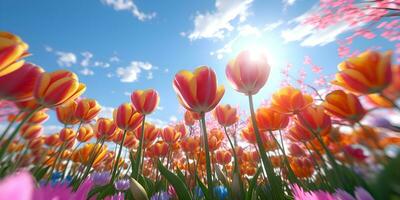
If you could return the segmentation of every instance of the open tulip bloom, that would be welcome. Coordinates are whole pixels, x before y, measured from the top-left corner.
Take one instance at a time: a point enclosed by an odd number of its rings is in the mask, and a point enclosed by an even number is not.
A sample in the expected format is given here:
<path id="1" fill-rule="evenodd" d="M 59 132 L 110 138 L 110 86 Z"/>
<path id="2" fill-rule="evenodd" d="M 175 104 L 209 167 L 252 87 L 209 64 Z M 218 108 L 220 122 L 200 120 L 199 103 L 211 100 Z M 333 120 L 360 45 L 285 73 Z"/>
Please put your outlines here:
<path id="1" fill-rule="evenodd" d="M 104 117 L 104 110 L 96 99 L 82 97 L 87 87 L 72 71 L 62 69 L 49 72 L 38 66 L 22 60 L 28 55 L 28 44 L 12 33 L 0 32 L 0 113 L 9 124 L 0 128 L 0 199 L 28 200 L 57 199 L 148 199 L 156 200 L 179 199 L 185 200 L 264 199 L 280 200 L 285 199 L 305 200 L 330 199 L 349 200 L 400 199 L 399 184 L 400 155 L 398 149 L 400 145 L 399 125 L 390 120 L 388 113 L 399 116 L 400 67 L 392 62 L 392 51 L 382 52 L 370 50 L 345 60 L 339 64 L 338 71 L 332 82 L 336 86 L 332 88 L 297 87 L 292 84 L 277 88 L 258 108 L 254 102 L 255 96 L 266 98 L 263 88 L 268 86 L 272 66 L 266 52 L 254 49 L 242 51 L 226 64 L 225 77 L 218 77 L 216 68 L 205 66 L 198 67 L 193 70 L 182 70 L 176 73 L 170 86 L 177 98 L 175 102 L 182 107 L 182 121 L 172 119 L 170 124 L 162 126 L 154 123 L 153 114 L 161 110 L 159 92 L 154 89 L 137 89 L 117 107 L 113 109 L 112 116 Z M 243 99 L 248 100 L 248 108 L 226 103 L 225 90 L 241 93 Z M 44 124 L 49 118 L 63 126 L 58 132 L 48 132 Z M 225 78 L 230 88 L 217 82 Z M 386 114 L 371 113 L 378 109 Z"/>

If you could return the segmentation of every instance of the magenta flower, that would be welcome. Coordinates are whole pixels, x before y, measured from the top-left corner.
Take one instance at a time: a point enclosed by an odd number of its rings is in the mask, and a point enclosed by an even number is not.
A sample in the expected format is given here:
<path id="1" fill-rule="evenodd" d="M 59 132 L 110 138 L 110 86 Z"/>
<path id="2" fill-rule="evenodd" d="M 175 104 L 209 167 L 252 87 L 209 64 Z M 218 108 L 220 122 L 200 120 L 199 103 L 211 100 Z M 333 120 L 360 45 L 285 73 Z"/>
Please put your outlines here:
<path id="1" fill-rule="evenodd" d="M 31 176 L 28 172 L 25 171 L 21 171 L 7 177 L 3 180 L 0 183 L 0 200 L 7 200 L 11 199 L 16 200 L 31 200 L 33 196 L 34 186 L 34 182 Z"/>

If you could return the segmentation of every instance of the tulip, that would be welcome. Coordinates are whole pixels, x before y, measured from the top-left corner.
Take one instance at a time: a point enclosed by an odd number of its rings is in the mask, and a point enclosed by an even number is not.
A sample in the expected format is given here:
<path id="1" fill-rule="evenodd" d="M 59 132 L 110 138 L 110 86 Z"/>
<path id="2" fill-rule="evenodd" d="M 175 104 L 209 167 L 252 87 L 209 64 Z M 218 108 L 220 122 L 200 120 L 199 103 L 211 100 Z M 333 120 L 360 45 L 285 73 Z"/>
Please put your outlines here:
<path id="1" fill-rule="evenodd" d="M 31 124 L 38 124 L 43 123 L 49 118 L 48 114 L 44 111 L 39 111 L 33 114 L 33 115 L 27 122 Z"/>
<path id="2" fill-rule="evenodd" d="M 114 136 L 115 132 L 116 132 L 117 128 L 116 124 L 110 119 L 104 118 L 99 118 L 96 123 L 95 128 L 96 137 L 101 140 L 107 140 L 107 141 L 111 140 Z"/>
<path id="3" fill-rule="evenodd" d="M 83 147 L 76 152 L 78 152 L 77 154 L 78 158 L 81 163 L 86 165 L 90 165 L 90 154 L 96 150 L 97 154 L 96 153 L 93 162 L 93 166 L 95 166 L 99 165 L 101 161 L 105 158 L 107 151 L 107 147 L 101 146 L 103 145 L 89 143 L 89 144 L 84 145 L 84 147 Z"/>
<path id="4" fill-rule="evenodd" d="M 158 157 L 163 157 L 167 156 L 169 148 L 169 146 L 166 142 L 160 141 L 156 142 L 156 143 L 152 145 L 151 150 L 154 155 Z"/>
<path id="5" fill-rule="evenodd" d="M 34 92 L 34 96 L 38 102 L 40 104 L 46 107 L 53 107 L 58 106 L 70 100 L 74 100 L 82 94 L 86 90 L 86 86 L 79 82 L 77 75 L 69 71 L 63 70 L 59 70 L 53 72 L 41 74 L 35 85 Z"/>
<path id="6" fill-rule="evenodd" d="M 303 149 L 304 148 L 301 148 L 298 144 L 294 143 L 292 143 L 290 144 L 288 149 L 291 155 L 291 156 L 296 157 L 301 157 L 306 155 Z"/>
<path id="7" fill-rule="evenodd" d="M 303 126 L 298 125 L 298 123 L 295 123 L 295 125 L 289 129 L 289 130 L 287 134 L 287 138 L 293 142 L 307 142 L 313 139 L 314 137 L 310 130 L 309 130 Z"/>
<path id="8" fill-rule="evenodd" d="M 83 126 L 78 129 L 77 141 L 78 140 L 80 142 L 86 142 L 90 140 L 94 135 L 94 133 L 93 129 L 89 126 Z"/>
<path id="9" fill-rule="evenodd" d="M 69 101 L 55 108 L 58 121 L 65 125 L 73 125 L 78 123 L 80 119 L 76 118 L 75 114 L 74 114 L 77 108 L 77 102 L 75 101 Z"/>
<path id="10" fill-rule="evenodd" d="M 31 100 L 16 102 L 15 101 L 15 105 L 21 110 L 19 111 L 26 112 L 30 112 L 36 110 L 38 110 L 40 106 L 41 107 L 35 99 L 31 99 Z"/>
<path id="11" fill-rule="evenodd" d="M 200 114 L 196 113 L 197 112 L 192 112 L 188 110 L 186 110 L 184 116 L 184 120 L 186 125 L 189 126 L 193 126 L 197 120 L 199 120 L 201 118 Z"/>
<path id="12" fill-rule="evenodd" d="M 136 110 L 132 105 L 133 104 L 126 103 L 121 105 L 116 109 L 114 111 L 114 120 L 116 124 L 120 129 L 133 131 L 137 129 L 140 125 L 143 119 L 143 115 Z"/>
<path id="13" fill-rule="evenodd" d="M 181 136 L 181 133 L 175 130 L 175 128 L 168 126 L 170 127 L 165 127 L 161 133 L 161 138 L 162 136 L 163 141 L 169 144 L 172 144 L 178 141 L 178 140 Z"/>
<path id="14" fill-rule="evenodd" d="M 218 104 L 222 97 L 225 91 L 223 86 L 217 86 L 216 74 L 212 69 L 206 66 L 202 66 L 195 69 L 193 73 L 187 70 L 183 70 L 177 73 L 173 82 L 174 89 L 178 96 L 179 103 L 188 110 L 199 113 L 203 113 L 211 111 Z"/>
<path id="15" fill-rule="evenodd" d="M 229 104 L 228 104 L 224 105 L 219 105 L 214 109 L 213 113 L 218 122 L 221 126 L 226 127 L 230 126 L 234 124 L 239 120 L 239 115 L 238 117 L 236 108 L 231 107 Z"/>
<path id="16" fill-rule="evenodd" d="M 344 91 L 340 90 L 335 90 L 327 95 L 324 102 L 322 104 L 328 113 L 332 116 L 347 120 L 348 121 L 354 123 L 358 122 L 363 118 L 366 113 L 366 111 L 362 106 L 357 97 L 353 94 L 349 93 L 345 93 Z"/>
<path id="17" fill-rule="evenodd" d="M 232 86 L 235 90 L 246 95 L 253 95 L 257 93 L 265 84 L 268 79 L 270 72 L 270 66 L 267 59 L 265 52 L 255 52 L 247 50 L 240 52 L 238 56 L 234 59 L 229 62 L 226 68 L 226 75 Z"/>
<path id="18" fill-rule="evenodd" d="M 134 131 L 134 134 L 137 139 L 139 139 L 142 137 L 143 137 L 143 139 L 144 146 L 148 146 L 150 144 L 157 138 L 161 131 L 161 130 L 154 125 L 146 122 L 144 125 L 144 132 L 143 136 L 141 134 L 140 128 L 136 129 L 136 131 Z"/>
<path id="19" fill-rule="evenodd" d="M 183 151 L 190 154 L 193 154 L 199 151 L 200 149 L 200 138 L 198 137 L 188 137 L 181 142 L 182 147 L 181 145 Z"/>
<path id="20" fill-rule="evenodd" d="M 275 111 L 287 114 L 292 113 L 296 113 L 304 109 L 310 105 L 313 101 L 312 97 L 308 95 L 302 93 L 301 91 L 290 86 L 284 88 L 282 88 L 273 94 L 271 103 L 272 105 L 272 109 L 277 110 Z"/>
<path id="21" fill-rule="evenodd" d="M 43 74 L 43 69 L 33 64 L 26 63 L 18 69 L 6 75 L 0 77 L 0 86 L 1 84 L 0 93 L 0 98 L 15 101 L 24 101 L 32 99 L 33 95 L 34 85 L 42 72 Z"/>
<path id="22" fill-rule="evenodd" d="M 62 145 L 61 144 L 61 140 L 60 142 L 59 134 L 54 134 L 47 136 L 45 139 L 45 144 L 50 147 L 54 147 Z"/>
<path id="23" fill-rule="evenodd" d="M 289 116 L 281 113 L 279 113 L 274 110 L 270 108 L 262 107 L 264 108 L 259 108 L 256 113 L 256 119 L 257 123 L 259 126 L 260 131 L 264 132 L 265 131 L 273 131 L 283 129 L 288 125 L 289 121 Z"/>
<path id="24" fill-rule="evenodd" d="M 68 142 L 75 139 L 76 135 L 76 134 L 73 129 L 69 128 L 63 128 L 60 132 L 59 134 L 60 138 L 61 141 L 64 142 Z"/>
<path id="25" fill-rule="evenodd" d="M 229 151 L 221 150 L 222 151 L 217 151 L 215 155 L 216 161 L 218 164 L 225 165 L 229 164 L 231 161 L 232 156 L 230 152 Z"/>
<path id="26" fill-rule="evenodd" d="M 74 114 L 76 115 L 74 116 L 82 122 L 87 122 L 91 120 L 97 116 L 101 109 L 101 107 L 96 100 L 92 99 L 83 99 L 78 102 L 77 107 Z"/>
<path id="27" fill-rule="evenodd" d="M 174 127 L 175 131 L 179 133 L 180 134 L 180 138 L 184 138 L 186 136 L 187 132 L 187 130 L 184 124 L 180 123 L 176 124 Z"/>
<path id="28" fill-rule="evenodd" d="M 29 46 L 25 43 L 17 36 L 7 32 L 0 32 L 0 77 L 8 74 L 18 69 L 24 64 L 24 60 L 18 61 L 18 60 L 28 55 L 27 51 Z"/>
<path id="29" fill-rule="evenodd" d="M 290 164 L 290 166 L 297 177 L 302 178 L 306 178 L 311 177 L 314 172 L 314 167 L 312 162 L 307 158 L 292 158 Z"/>
<path id="30" fill-rule="evenodd" d="M 375 51 L 366 51 L 356 57 L 350 58 L 346 61 L 340 63 L 338 67 L 340 71 L 336 76 L 336 80 L 333 81 L 333 83 L 342 87 L 350 91 L 363 94 L 368 94 L 381 92 L 384 89 L 390 84 L 392 77 L 391 60 L 392 52 L 390 51 L 384 53 L 380 53 Z"/>
<path id="31" fill-rule="evenodd" d="M 157 107 L 159 103 L 159 96 L 157 92 L 153 89 L 150 89 L 146 90 L 137 90 L 132 93 L 131 97 L 131 101 L 135 109 L 140 113 L 146 115 L 152 113 Z"/>
<path id="32" fill-rule="evenodd" d="M 39 124 L 35 125 L 29 125 L 27 124 L 23 126 L 20 131 L 21 136 L 26 140 L 30 140 L 39 137 L 39 136 L 42 132 L 43 131 L 43 127 L 40 125 Z"/>
<path id="33" fill-rule="evenodd" d="M 307 108 L 301 111 L 296 117 L 297 118 L 296 122 L 299 126 L 303 126 L 306 129 L 310 129 L 310 130 L 323 136 L 327 135 L 331 130 L 331 120 L 329 116 L 325 113 L 324 108 L 324 107 L 320 105 L 315 105 L 317 106 L 310 106 Z"/>

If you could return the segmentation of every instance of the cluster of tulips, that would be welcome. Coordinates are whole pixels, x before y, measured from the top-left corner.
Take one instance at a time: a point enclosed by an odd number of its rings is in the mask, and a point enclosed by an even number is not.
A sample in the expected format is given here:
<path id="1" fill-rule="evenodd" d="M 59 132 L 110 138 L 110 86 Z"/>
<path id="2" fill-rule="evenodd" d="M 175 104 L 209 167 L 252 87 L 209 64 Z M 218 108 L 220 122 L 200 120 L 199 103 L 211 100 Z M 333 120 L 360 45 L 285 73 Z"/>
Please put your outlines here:
<path id="1" fill-rule="evenodd" d="M 384 116 L 374 117 L 371 123 L 363 120 L 372 110 L 381 109 L 398 115 L 400 108 L 395 102 L 400 96 L 400 67 L 391 63 L 391 52 L 368 51 L 339 64 L 339 71 L 331 84 L 337 85 L 337 90 L 326 91 L 323 96 L 315 89 L 313 96 L 291 86 L 281 88 L 272 95 L 269 102 L 254 109 L 253 98 L 267 82 L 271 70 L 264 52 L 243 51 L 226 65 L 226 76 L 233 88 L 248 97 L 249 115 L 242 114 L 234 106 L 218 104 L 225 92 L 223 85 L 218 85 L 216 75 L 212 68 L 205 66 L 197 67 L 194 72 L 183 70 L 174 75 L 173 86 L 180 104 L 185 108 L 184 121 L 159 128 L 145 119 L 156 110 L 159 103 L 159 95 L 154 89 L 137 90 L 132 93 L 130 103 L 124 103 L 114 110 L 112 119 L 96 117 L 102 109 L 97 100 L 79 97 L 84 93 L 86 86 L 80 83 L 76 74 L 65 70 L 46 72 L 41 68 L 22 59 L 28 55 L 28 45 L 12 33 L 0 32 L 0 100 L 14 103 L 18 112 L 7 113 L 9 124 L 1 132 L 0 145 L 0 176 L 5 178 L 0 184 L 0 199 L 12 199 L 21 189 L 11 186 L 14 181 L 35 183 L 25 187 L 24 199 L 188 199 L 274 199 L 343 199 L 399 199 L 399 177 L 400 157 L 392 151 L 400 144 L 400 128 L 386 120 Z M 57 133 L 43 133 L 42 123 L 47 120 L 49 111 L 55 111 L 58 121 L 65 127 Z"/>

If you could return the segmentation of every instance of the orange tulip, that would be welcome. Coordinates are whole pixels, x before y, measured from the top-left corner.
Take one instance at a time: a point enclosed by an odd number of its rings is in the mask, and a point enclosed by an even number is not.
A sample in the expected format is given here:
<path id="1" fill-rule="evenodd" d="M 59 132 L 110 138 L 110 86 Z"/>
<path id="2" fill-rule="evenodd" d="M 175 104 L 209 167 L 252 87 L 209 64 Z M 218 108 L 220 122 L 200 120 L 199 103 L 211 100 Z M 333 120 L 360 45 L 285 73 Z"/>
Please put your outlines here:
<path id="1" fill-rule="evenodd" d="M 208 137 L 208 141 L 209 149 L 210 151 L 214 151 L 221 147 L 222 143 L 222 140 L 215 135 L 211 135 Z"/>
<path id="2" fill-rule="evenodd" d="M 33 124 L 39 124 L 44 122 L 49 118 L 48 114 L 44 111 L 37 111 L 39 112 L 35 112 L 32 117 L 29 118 L 28 123 Z"/>
<path id="3" fill-rule="evenodd" d="M 117 127 L 113 121 L 109 119 L 105 118 L 99 118 L 96 123 L 95 128 L 96 137 L 99 139 L 111 140 L 114 136 L 114 134 L 117 129 Z"/>
<path id="4" fill-rule="evenodd" d="M 169 148 L 169 145 L 166 143 L 162 141 L 160 141 L 156 142 L 156 143 L 152 145 L 151 150 L 154 156 L 160 157 L 164 157 L 167 156 Z"/>
<path id="5" fill-rule="evenodd" d="M 312 97 L 308 95 L 302 93 L 301 91 L 290 86 L 282 88 L 273 94 L 271 103 L 272 105 L 272 109 L 282 113 L 296 113 L 304 109 L 310 105 L 313 101 Z"/>
<path id="6" fill-rule="evenodd" d="M 55 108 L 58 121 L 65 125 L 73 125 L 78 123 L 80 119 L 76 118 L 75 113 L 77 106 L 77 102 L 75 101 L 69 101 Z"/>
<path id="7" fill-rule="evenodd" d="M 288 149 L 291 155 L 291 156 L 296 157 L 301 157 L 306 155 L 303 149 L 304 148 L 301 148 L 298 144 L 294 143 L 292 143 L 290 144 Z"/>
<path id="8" fill-rule="evenodd" d="M 378 93 L 374 93 L 376 94 L 370 94 L 366 96 L 365 96 L 367 101 L 372 104 L 376 106 L 386 108 L 390 108 L 394 107 L 394 104 L 390 101 L 385 98 L 380 94 Z"/>
<path id="9" fill-rule="evenodd" d="M 23 138 L 27 140 L 30 140 L 36 138 L 40 136 L 43 130 L 43 127 L 40 125 L 39 124 L 33 125 L 26 124 L 21 128 L 20 133 Z"/>
<path id="10" fill-rule="evenodd" d="M 328 113 L 329 114 L 336 117 L 347 120 L 354 123 L 359 121 L 363 118 L 366 113 L 366 112 L 359 101 L 359 99 L 353 94 L 349 93 L 345 93 L 345 92 L 341 90 L 337 90 L 332 92 L 327 95 L 323 104 L 324 107 Z"/>
<path id="11" fill-rule="evenodd" d="M 0 77 L 8 74 L 18 69 L 24 64 L 24 60 L 18 61 L 18 60 L 28 55 L 27 51 L 29 46 L 25 43 L 17 36 L 7 32 L 0 32 Z"/>
<path id="12" fill-rule="evenodd" d="M 83 99 L 78 102 L 77 107 L 74 114 L 76 115 L 74 116 L 82 122 L 87 122 L 91 120 L 95 117 L 97 116 L 101 109 L 101 107 L 96 100 L 92 99 Z"/>
<path id="13" fill-rule="evenodd" d="M 56 147 L 61 145 L 61 140 L 60 142 L 59 134 L 54 134 L 47 136 L 45 139 L 45 144 L 48 146 L 52 147 Z"/>
<path id="14" fill-rule="evenodd" d="M 316 105 L 314 106 L 310 106 L 300 112 L 296 117 L 296 122 L 299 126 L 303 126 L 306 129 L 308 129 L 323 136 L 327 135 L 331 130 L 331 120 L 329 116 L 325 113 L 324 108 L 324 107 L 320 105 Z"/>
<path id="15" fill-rule="evenodd" d="M 159 103 L 159 96 L 157 92 L 153 89 L 150 89 L 146 90 L 137 90 L 132 93 L 131 97 L 131 101 L 135 109 L 140 113 L 146 115 L 152 113 L 157 107 Z"/>
<path id="16" fill-rule="evenodd" d="M 289 129 L 288 133 L 287 134 L 287 138 L 293 142 L 306 142 L 311 140 L 315 137 L 314 136 L 309 129 L 308 129 L 303 126 L 297 124 L 299 123 L 295 123 L 295 125 Z"/>
<path id="17" fill-rule="evenodd" d="M 70 100 L 74 100 L 82 94 L 86 90 L 86 86 L 79 82 L 77 75 L 69 71 L 63 70 L 59 70 L 53 72 L 40 74 L 41 75 L 35 85 L 34 96 L 39 103 L 39 104 L 43 105 L 47 107 L 53 107 L 58 106 Z"/>
<path id="18" fill-rule="evenodd" d="M 83 126 L 81 127 L 80 127 L 78 131 L 77 140 L 80 142 L 86 142 L 90 140 L 94 135 L 94 133 L 93 129 L 89 126 Z"/>
<path id="19" fill-rule="evenodd" d="M 114 120 L 118 127 L 123 130 L 129 130 L 133 131 L 137 129 L 141 124 L 143 119 L 143 115 L 135 109 L 133 105 L 128 103 L 124 103 L 114 110 Z"/>
<path id="20" fill-rule="evenodd" d="M 192 154 L 199 151 L 200 149 L 200 137 L 196 136 L 197 137 L 188 137 L 181 142 L 182 150 L 185 152 Z"/>
<path id="21" fill-rule="evenodd" d="M 224 105 L 219 105 L 215 108 L 213 112 L 214 116 L 217 120 L 220 125 L 226 127 L 230 126 L 234 124 L 239 120 L 239 116 L 237 114 L 237 109 L 232 107 L 228 104 Z"/>
<path id="22" fill-rule="evenodd" d="M 200 114 L 186 110 L 184 116 L 184 120 L 186 125 L 189 126 L 193 126 L 197 120 L 199 120 L 201 118 Z"/>
<path id="23" fill-rule="evenodd" d="M 257 93 L 265 84 L 268 79 L 270 71 L 270 66 L 267 59 L 265 52 L 256 52 L 247 50 L 240 52 L 238 56 L 234 59 L 229 62 L 226 68 L 226 75 L 231 84 L 235 90 L 241 93 L 248 95 L 252 95 Z"/>
<path id="24" fill-rule="evenodd" d="M 230 163 L 232 158 L 232 154 L 228 151 L 224 150 L 219 150 L 221 151 L 217 151 L 215 155 L 216 161 L 217 163 L 222 165 L 226 165 Z"/>
<path id="25" fill-rule="evenodd" d="M 187 132 L 187 130 L 184 124 L 180 123 L 176 124 L 174 127 L 175 131 L 179 133 L 180 134 L 180 138 L 184 138 L 186 136 Z"/>
<path id="26" fill-rule="evenodd" d="M 206 66 L 202 66 L 195 69 L 193 73 L 187 70 L 183 70 L 177 73 L 173 82 L 174 89 L 178 96 L 178 100 L 182 106 L 191 111 L 199 113 L 203 113 L 211 111 L 218 104 L 222 97 L 225 91 L 223 86 L 217 86 L 217 81 L 215 72 L 210 68 Z"/>
<path id="27" fill-rule="evenodd" d="M 314 167 L 312 162 L 307 158 L 294 158 L 290 159 L 290 166 L 292 169 L 295 175 L 300 178 L 307 178 L 311 176 L 314 172 Z"/>
<path id="28" fill-rule="evenodd" d="M 161 131 L 161 130 L 154 125 L 149 123 L 145 123 L 144 128 L 144 136 L 143 140 L 144 144 L 145 147 L 151 144 L 157 138 Z M 136 138 L 140 140 L 140 137 L 142 132 L 141 129 L 143 128 L 138 128 L 134 133 Z"/>
<path id="29" fill-rule="evenodd" d="M 100 148 L 100 144 L 94 145 L 96 144 L 89 143 L 91 144 L 87 144 L 83 147 L 77 151 L 77 157 L 80 163 L 87 165 L 89 164 L 89 159 L 92 151 L 93 152 L 95 149 L 97 153 L 98 152 L 99 153 L 95 155 L 93 166 L 97 166 L 102 162 L 105 157 L 107 153 L 107 147 L 103 146 L 104 147 Z"/>
<path id="30" fill-rule="evenodd" d="M 137 147 L 139 143 L 139 142 L 133 134 L 127 134 L 123 145 L 128 148 L 130 149 L 134 148 L 138 148 Z"/>
<path id="31" fill-rule="evenodd" d="M 43 69 L 35 65 L 29 63 L 25 63 L 22 67 L 6 75 L 0 77 L 0 98 L 15 101 L 24 101 L 32 99 L 33 95 L 34 85 L 42 72 L 43 74 Z"/>
<path id="32" fill-rule="evenodd" d="M 64 142 L 68 142 L 74 140 L 76 136 L 76 134 L 73 129 L 69 128 L 63 128 L 60 132 L 59 134 L 60 138 L 61 141 Z"/>
<path id="33" fill-rule="evenodd" d="M 31 99 L 31 100 L 16 102 L 15 103 L 15 104 L 21 111 L 28 112 L 32 111 L 40 107 L 40 106 L 36 100 L 35 99 Z"/>
<path id="34" fill-rule="evenodd" d="M 390 83 L 392 78 L 391 65 L 391 60 L 392 52 L 390 51 L 384 53 L 380 53 L 375 51 L 366 51 L 356 57 L 350 58 L 346 61 L 340 63 L 338 67 L 340 71 L 336 76 L 336 80 L 333 81 L 333 83 L 342 87 L 350 91 L 365 94 L 376 93 L 380 92 L 387 87 Z"/>
<path id="35" fill-rule="evenodd" d="M 161 133 L 161 136 L 164 142 L 166 142 L 168 144 L 172 144 L 178 141 L 179 138 L 180 140 L 181 134 L 181 133 L 175 130 L 175 128 L 168 126 L 169 127 L 165 127 Z"/>
<path id="36" fill-rule="evenodd" d="M 256 118 L 257 124 L 261 132 L 262 131 L 273 131 L 283 129 L 288 125 L 289 121 L 289 116 L 281 113 L 279 113 L 274 110 L 270 108 L 262 107 L 264 108 L 259 108 L 256 113 Z"/>

